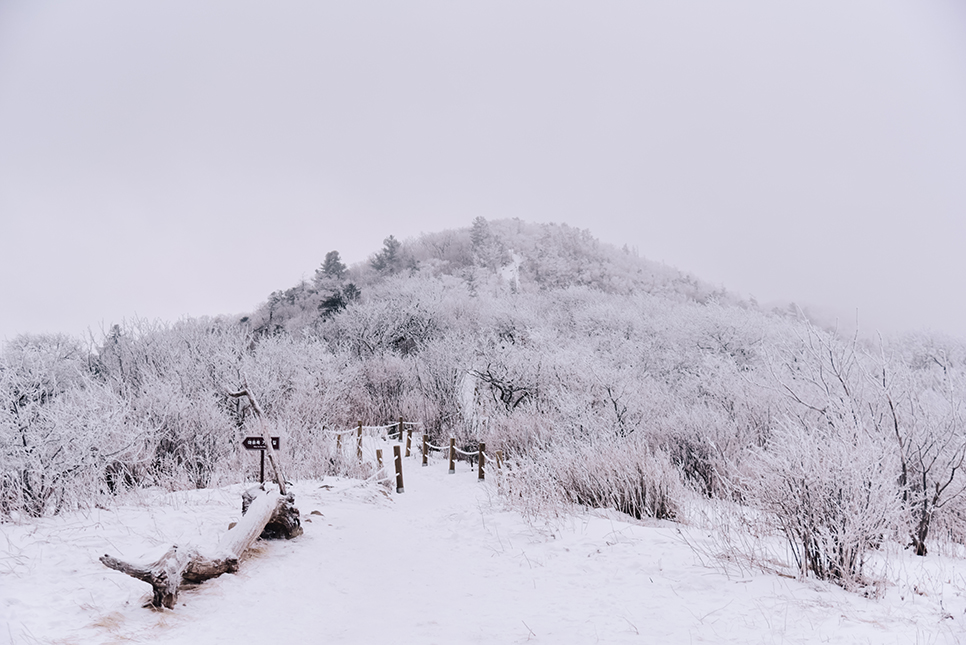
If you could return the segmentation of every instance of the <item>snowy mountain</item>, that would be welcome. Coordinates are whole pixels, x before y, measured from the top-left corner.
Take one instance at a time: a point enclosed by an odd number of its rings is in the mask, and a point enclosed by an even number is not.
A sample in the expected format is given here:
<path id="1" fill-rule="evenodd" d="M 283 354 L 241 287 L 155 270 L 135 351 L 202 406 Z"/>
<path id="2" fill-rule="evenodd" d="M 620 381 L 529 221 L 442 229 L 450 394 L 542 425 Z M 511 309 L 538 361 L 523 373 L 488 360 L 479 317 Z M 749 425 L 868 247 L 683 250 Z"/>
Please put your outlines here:
<path id="1" fill-rule="evenodd" d="M 831 583 L 860 596 L 886 599 L 909 583 L 894 567 L 923 567 L 934 595 L 948 605 L 966 589 L 943 569 L 946 557 L 961 555 L 966 538 L 965 428 L 966 346 L 950 338 L 916 335 L 870 341 L 839 336 L 787 311 L 767 311 L 672 269 L 598 242 L 589 233 L 562 226 L 477 219 L 469 229 L 441 232 L 402 242 L 390 236 L 368 262 L 349 268 L 330 250 L 313 280 L 274 294 L 250 316 L 115 326 L 93 349 L 65 336 L 22 336 L 4 346 L 0 366 L 0 528 L 49 525 L 149 490 L 211 490 L 255 478 L 257 466 L 240 442 L 264 427 L 282 440 L 279 455 L 290 478 L 299 482 L 335 477 L 374 482 L 381 478 L 374 457 L 359 461 L 332 433 L 404 419 L 422 426 L 430 442 L 473 452 L 480 441 L 506 458 L 493 502 L 533 528 L 573 521 L 574 513 L 618 513 L 626 522 L 669 521 L 710 536 L 706 564 Z M 265 418 L 256 418 L 248 400 L 228 395 L 243 386 L 258 396 Z M 924 565 L 907 564 L 916 553 Z"/>

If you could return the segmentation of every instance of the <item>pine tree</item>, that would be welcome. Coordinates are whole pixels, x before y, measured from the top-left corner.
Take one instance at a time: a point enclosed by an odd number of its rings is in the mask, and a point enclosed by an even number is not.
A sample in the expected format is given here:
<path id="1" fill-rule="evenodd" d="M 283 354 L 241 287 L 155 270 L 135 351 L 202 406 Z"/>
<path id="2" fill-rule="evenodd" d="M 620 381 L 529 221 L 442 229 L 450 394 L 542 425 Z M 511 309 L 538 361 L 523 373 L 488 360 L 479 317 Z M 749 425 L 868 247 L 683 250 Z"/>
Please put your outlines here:
<path id="1" fill-rule="evenodd" d="M 370 262 L 371 266 L 380 273 L 394 273 L 399 270 L 401 261 L 399 250 L 401 246 L 400 242 L 391 235 L 384 240 L 384 247 Z"/>
<path id="2" fill-rule="evenodd" d="M 326 254 L 324 262 L 321 268 L 316 271 L 315 280 L 316 284 L 331 280 L 340 281 L 344 278 L 347 268 L 341 260 L 340 253 L 336 250 L 332 250 Z"/>

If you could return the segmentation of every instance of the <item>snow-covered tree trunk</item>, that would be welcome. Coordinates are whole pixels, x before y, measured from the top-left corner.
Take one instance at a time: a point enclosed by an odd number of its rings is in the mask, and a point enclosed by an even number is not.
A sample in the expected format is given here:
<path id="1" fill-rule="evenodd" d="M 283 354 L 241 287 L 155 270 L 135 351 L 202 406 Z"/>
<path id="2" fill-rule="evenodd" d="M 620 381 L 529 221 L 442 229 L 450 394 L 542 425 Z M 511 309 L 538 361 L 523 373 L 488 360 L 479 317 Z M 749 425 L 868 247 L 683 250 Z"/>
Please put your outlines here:
<path id="1" fill-rule="evenodd" d="M 223 574 L 237 571 L 240 557 L 262 533 L 279 508 L 286 503 L 286 498 L 273 490 L 257 497 L 248 507 L 248 511 L 241 520 L 224 535 L 213 552 L 204 554 L 191 547 L 172 546 L 167 552 L 154 562 L 137 564 L 125 562 L 106 554 L 99 559 L 106 566 L 148 583 L 153 587 L 152 606 L 173 608 L 177 600 L 180 587 L 185 583 L 198 583 Z"/>

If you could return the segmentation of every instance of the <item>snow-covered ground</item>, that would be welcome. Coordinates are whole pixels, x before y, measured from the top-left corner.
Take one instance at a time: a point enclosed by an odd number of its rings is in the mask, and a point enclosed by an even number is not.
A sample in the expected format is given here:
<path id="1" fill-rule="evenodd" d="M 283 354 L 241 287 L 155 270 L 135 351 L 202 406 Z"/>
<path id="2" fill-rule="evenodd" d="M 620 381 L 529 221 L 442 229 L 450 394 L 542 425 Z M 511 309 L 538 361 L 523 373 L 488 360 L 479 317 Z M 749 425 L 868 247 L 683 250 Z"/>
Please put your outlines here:
<path id="1" fill-rule="evenodd" d="M 505 509 L 493 483 L 480 484 L 464 463 L 453 476 L 439 460 L 422 469 L 416 459 L 406 459 L 406 492 L 399 495 L 377 484 L 344 479 L 300 482 L 293 487 L 304 522 L 304 535 L 292 541 L 259 543 L 238 571 L 183 592 L 174 612 L 141 608 L 150 595 L 146 584 L 104 567 L 97 559 L 103 552 L 130 559 L 174 543 L 213 544 L 240 512 L 240 487 L 176 493 L 142 492 L 116 507 L 0 527 L 0 642 L 23 643 L 440 643 L 871 643 L 966 643 L 966 564 L 956 558 L 895 556 L 892 568 L 900 584 L 890 586 L 882 599 L 870 600 L 828 585 L 760 573 L 737 574 L 706 566 L 687 543 L 706 544 L 707 533 L 669 523 L 638 523 L 607 512 L 582 512 L 551 526 L 531 526 L 516 513 Z"/>

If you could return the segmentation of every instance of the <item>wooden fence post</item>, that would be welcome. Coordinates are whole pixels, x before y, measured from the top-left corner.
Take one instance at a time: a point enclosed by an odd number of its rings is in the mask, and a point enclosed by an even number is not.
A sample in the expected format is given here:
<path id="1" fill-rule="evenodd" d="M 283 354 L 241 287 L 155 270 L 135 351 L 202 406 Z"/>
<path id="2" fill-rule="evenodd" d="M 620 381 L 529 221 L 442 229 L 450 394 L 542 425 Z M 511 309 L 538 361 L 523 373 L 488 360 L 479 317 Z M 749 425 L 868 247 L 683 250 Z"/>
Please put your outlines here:
<path id="1" fill-rule="evenodd" d="M 337 454 L 340 458 L 341 457 L 342 451 L 342 434 L 338 434 L 336 435 L 337 441 Z"/>
<path id="2" fill-rule="evenodd" d="M 362 423 L 361 421 L 358 422 L 357 439 L 357 456 L 359 461 L 362 461 L 363 456 L 362 441 Z"/>
<path id="3" fill-rule="evenodd" d="M 455 438 L 451 437 L 450 439 L 449 456 L 449 474 L 455 474 L 455 461 L 456 455 Z"/>
<path id="4" fill-rule="evenodd" d="M 383 466 L 383 460 L 382 449 L 376 449 L 376 456 L 379 470 L 380 469 L 381 470 Z"/>
<path id="5" fill-rule="evenodd" d="M 479 442 L 478 447 L 478 455 L 479 459 L 478 464 L 478 481 L 484 481 L 485 475 L 485 442 Z"/>
<path id="6" fill-rule="evenodd" d="M 403 419 L 401 416 L 398 421 L 398 442 L 402 444 L 403 438 Z"/>
<path id="7" fill-rule="evenodd" d="M 428 466 L 428 435 L 423 433 L 422 438 L 422 466 L 424 467 Z"/>
<path id="8" fill-rule="evenodd" d="M 406 447 L 405 456 L 407 457 L 411 456 L 412 431 L 411 426 L 407 430 L 406 443 Z"/>
<path id="9" fill-rule="evenodd" d="M 396 477 L 397 493 L 403 493 L 404 491 L 403 481 L 402 462 L 400 447 L 399 445 L 393 446 L 394 458 Z"/>

